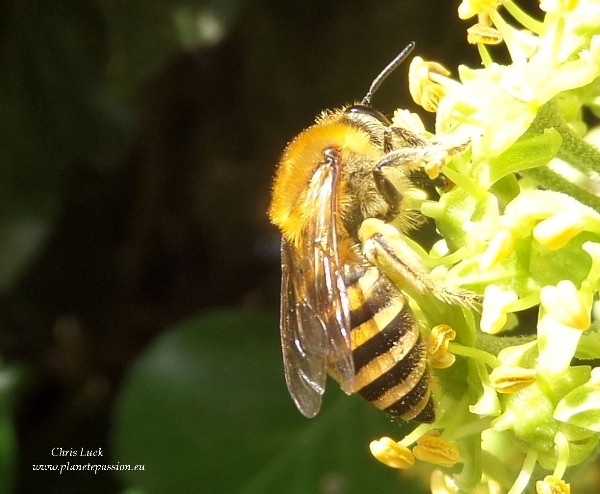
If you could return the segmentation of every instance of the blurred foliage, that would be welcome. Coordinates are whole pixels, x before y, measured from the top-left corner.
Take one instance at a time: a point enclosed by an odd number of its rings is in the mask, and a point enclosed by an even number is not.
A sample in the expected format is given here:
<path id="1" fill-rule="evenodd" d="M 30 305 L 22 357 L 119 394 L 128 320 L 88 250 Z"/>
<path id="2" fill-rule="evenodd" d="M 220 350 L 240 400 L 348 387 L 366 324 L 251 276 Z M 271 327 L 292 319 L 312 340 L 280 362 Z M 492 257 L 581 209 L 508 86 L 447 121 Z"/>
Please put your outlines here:
<path id="1" fill-rule="evenodd" d="M 199 482 L 227 485 L 212 492 L 318 492 L 394 492 L 398 480 L 368 457 L 367 444 L 372 432 L 398 428 L 357 398 L 341 396 L 335 384 L 330 386 L 322 415 L 308 422 L 296 413 L 283 385 L 276 318 L 279 284 L 278 240 L 265 215 L 273 167 L 287 140 L 308 124 L 320 110 L 361 98 L 374 75 L 410 40 L 416 40 L 420 54 L 455 66 L 467 44 L 451 3 L 349 0 L 290 2 L 271 0 L 179 0 L 127 1 L 61 0 L 46 2 L 8 0 L 0 5 L 0 135 L 2 151 L 0 175 L 0 353 L 5 363 L 0 379 L 0 493 L 123 492 L 153 492 L 170 481 Z M 100 448 L 111 453 L 102 460 L 153 465 L 140 475 L 32 472 L 32 463 L 63 463 L 49 454 L 53 448 Z M 405 71 L 399 70 L 379 92 L 375 104 L 386 112 L 409 104 Z M 18 368 L 24 372 L 15 389 L 4 380 Z M 232 312 L 200 316 L 215 307 L 233 307 Z M 147 345 L 164 331 L 136 364 L 132 364 Z M 113 449 L 109 440 L 114 418 Z"/>
<path id="2" fill-rule="evenodd" d="M 112 166 L 121 160 L 133 138 L 137 124 L 132 98 L 142 82 L 155 73 L 183 44 L 196 48 L 213 43 L 216 33 L 203 26 L 201 19 L 208 16 L 221 33 L 234 17 L 241 1 L 213 2 L 165 1 L 103 2 L 59 0 L 55 2 L 5 2 L 0 9 L 2 20 L 2 40 L 0 84 L 0 132 L 4 145 L 0 210 L 0 290 L 6 290 L 37 253 L 48 236 L 60 207 L 67 167 L 80 163 L 97 166 Z"/>
<path id="3" fill-rule="evenodd" d="M 391 427 L 398 430 L 384 414 L 379 413 L 358 397 L 347 397 L 340 392 L 336 383 L 331 383 L 322 414 L 309 422 L 299 415 L 286 392 L 278 346 L 279 338 L 271 329 L 278 324 L 275 315 L 244 311 L 225 311 L 209 314 L 182 324 L 163 334 L 134 366 L 126 379 L 116 411 L 114 435 L 114 459 L 145 465 L 145 472 L 121 472 L 128 483 L 142 487 L 148 494 L 170 492 L 310 493 L 325 492 L 364 493 L 368 492 L 393 493 L 402 485 L 406 493 L 415 492 L 391 470 L 382 467 L 371 457 L 367 446 L 371 439 L 379 436 Z"/>
<path id="4" fill-rule="evenodd" d="M 12 492 L 14 482 L 16 442 L 16 438 L 13 419 L 14 403 L 13 395 L 17 377 L 17 372 L 4 369 L 0 361 L 0 480 L 0 494 L 7 494 Z"/>

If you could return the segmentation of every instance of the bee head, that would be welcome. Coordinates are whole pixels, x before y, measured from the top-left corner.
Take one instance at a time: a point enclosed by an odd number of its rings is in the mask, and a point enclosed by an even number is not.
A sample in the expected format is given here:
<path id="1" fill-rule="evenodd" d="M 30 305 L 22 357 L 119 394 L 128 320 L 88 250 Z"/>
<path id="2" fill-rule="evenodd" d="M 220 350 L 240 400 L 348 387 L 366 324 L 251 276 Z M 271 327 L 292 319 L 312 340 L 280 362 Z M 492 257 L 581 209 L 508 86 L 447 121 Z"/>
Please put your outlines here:
<path id="1" fill-rule="evenodd" d="M 356 104 L 347 108 L 345 112 L 351 120 L 353 116 L 358 116 L 360 119 L 360 116 L 370 117 L 378 121 L 387 127 L 392 124 L 385 115 L 369 106 L 362 104 Z"/>

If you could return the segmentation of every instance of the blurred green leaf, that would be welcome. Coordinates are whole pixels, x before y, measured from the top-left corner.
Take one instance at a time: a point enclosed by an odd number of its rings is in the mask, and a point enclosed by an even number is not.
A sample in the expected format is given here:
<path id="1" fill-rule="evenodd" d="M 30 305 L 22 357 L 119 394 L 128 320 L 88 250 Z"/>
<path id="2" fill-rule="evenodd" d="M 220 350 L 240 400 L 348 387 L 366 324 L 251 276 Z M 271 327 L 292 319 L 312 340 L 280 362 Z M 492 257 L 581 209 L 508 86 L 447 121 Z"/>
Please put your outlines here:
<path id="1" fill-rule="evenodd" d="M 408 431 L 357 396 L 348 397 L 340 392 L 336 383 L 330 382 L 321 413 L 314 419 L 306 420 L 295 409 L 285 387 L 279 347 L 278 322 L 275 315 L 244 312 L 214 312 L 169 330 L 150 347 L 127 376 L 116 412 L 113 437 L 115 462 L 145 464 L 145 472 L 119 472 L 128 485 L 139 486 L 150 494 L 167 492 L 286 493 L 397 493 L 401 488 L 404 494 L 419 492 L 416 481 L 409 482 L 372 458 L 368 450 L 369 441 L 384 435 L 401 438 Z"/>
<path id="2" fill-rule="evenodd" d="M 156 71 L 171 54 L 183 48 L 192 49 L 215 44 L 225 35 L 229 26 L 235 19 L 243 0 L 206 0 L 202 1 L 184 0 L 160 0 L 149 2 L 142 0 L 123 2 L 116 0 L 108 0 L 100 4 L 107 22 L 107 33 L 110 45 L 111 56 L 108 67 L 109 88 L 112 95 L 129 95 L 138 86 L 140 82 Z"/>

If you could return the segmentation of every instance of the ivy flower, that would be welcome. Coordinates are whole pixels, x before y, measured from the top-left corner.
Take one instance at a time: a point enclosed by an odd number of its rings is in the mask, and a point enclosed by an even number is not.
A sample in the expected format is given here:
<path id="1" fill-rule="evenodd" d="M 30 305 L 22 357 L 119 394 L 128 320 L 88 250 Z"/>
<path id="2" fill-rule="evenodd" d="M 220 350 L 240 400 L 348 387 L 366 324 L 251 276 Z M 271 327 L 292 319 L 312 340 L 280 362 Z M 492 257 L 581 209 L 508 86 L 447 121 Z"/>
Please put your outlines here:
<path id="1" fill-rule="evenodd" d="M 477 20 L 467 28 L 469 41 L 477 46 L 484 68 L 459 67 L 456 80 L 442 64 L 415 57 L 409 70 L 409 88 L 413 99 L 427 111 L 436 112 L 435 141 L 466 143 L 461 150 L 436 163 L 434 173 L 442 172 L 455 186 L 441 191 L 439 201 L 420 201 L 420 213 L 433 219 L 441 238 L 429 252 L 417 249 L 435 280 L 483 295 L 482 305 L 460 308 L 418 293 L 409 293 L 411 306 L 428 335 L 426 345 L 432 373 L 437 417 L 433 424 L 419 426 L 405 438 L 384 448 L 411 451 L 415 461 L 432 463 L 430 482 L 432 493 L 468 494 L 478 492 L 521 494 L 536 489 L 538 494 L 567 493 L 582 477 L 572 475 L 570 468 L 595 458 L 600 440 L 600 368 L 592 366 L 600 359 L 600 215 L 600 151 L 586 140 L 585 107 L 600 115 L 600 0 L 543 0 L 539 6 L 545 14 L 542 22 L 528 15 L 512 0 L 464 0 L 459 7 L 459 18 Z M 494 62 L 486 46 L 503 42 L 512 62 L 504 65 Z M 399 114 L 396 125 L 417 129 L 410 116 Z"/>
<path id="2" fill-rule="evenodd" d="M 589 85 L 600 73 L 600 40 L 597 36 L 597 27 L 582 34 L 581 25 L 591 26 L 590 18 L 584 19 L 588 15 L 600 22 L 597 5 L 591 1 L 583 1 L 565 15 L 547 15 L 543 23 L 539 25 L 520 11 L 519 20 L 525 23 L 524 28 L 535 27 L 538 31 L 538 44 L 531 52 L 531 43 L 523 43 L 520 31 L 508 24 L 496 9 L 499 2 L 463 2 L 459 8 L 460 17 L 465 18 L 477 14 L 486 13 L 495 27 L 486 27 L 496 40 L 504 39 L 513 63 L 504 67 L 491 61 L 484 45 L 486 35 L 478 45 L 484 58 L 485 69 L 471 69 L 461 65 L 458 72 L 460 83 L 454 81 L 438 71 L 431 71 L 428 75 L 429 82 L 423 85 L 422 93 L 442 95 L 435 107 L 437 111 L 436 134 L 455 133 L 466 134 L 472 139 L 473 161 L 477 163 L 487 158 L 498 156 L 508 149 L 532 124 L 540 108 L 560 93 Z M 426 62 L 412 64 L 410 78 L 415 81 L 423 78 L 423 66 Z M 518 8 L 511 2 L 504 2 L 505 6 L 512 5 L 513 11 Z M 420 91 L 410 91 L 413 96 Z M 416 97 L 417 104 L 423 100 Z"/>

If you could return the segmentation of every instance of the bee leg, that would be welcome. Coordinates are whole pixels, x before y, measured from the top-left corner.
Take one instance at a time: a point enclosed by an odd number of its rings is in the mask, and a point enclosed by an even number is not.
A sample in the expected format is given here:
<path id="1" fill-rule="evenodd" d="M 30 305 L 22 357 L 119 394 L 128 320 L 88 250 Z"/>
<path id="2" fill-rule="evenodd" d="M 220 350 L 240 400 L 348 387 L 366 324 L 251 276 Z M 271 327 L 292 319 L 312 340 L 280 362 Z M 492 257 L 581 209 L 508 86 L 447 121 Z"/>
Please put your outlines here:
<path id="1" fill-rule="evenodd" d="M 444 302 L 472 307 L 482 302 L 483 298 L 479 295 L 463 289 L 453 287 L 439 280 L 433 278 L 428 270 L 423 264 L 420 258 L 405 240 L 405 236 L 390 224 L 375 218 L 364 220 L 359 230 L 359 237 L 362 243 L 364 256 L 400 287 L 408 285 L 420 293 L 430 293 Z"/>
<path id="2" fill-rule="evenodd" d="M 448 146 L 444 144 L 431 141 L 427 143 L 415 134 L 408 134 L 418 140 L 418 145 L 424 147 L 401 147 L 388 152 L 373 168 L 373 178 L 378 192 L 388 205 L 385 221 L 390 222 L 399 214 L 399 209 L 403 196 L 387 175 L 386 168 L 401 168 L 404 173 L 424 168 L 432 178 L 438 175 L 442 168 L 453 154 L 463 151 L 468 143 L 457 146 Z M 387 146 L 385 137 L 383 147 Z M 413 144 L 417 143 L 416 139 Z"/>
<path id="3" fill-rule="evenodd" d="M 373 170 L 373 177 L 377 190 L 388 206 L 385 220 L 389 222 L 395 218 L 399 212 L 399 206 L 403 199 L 403 195 L 397 188 L 387 175 L 386 169 L 401 167 L 405 172 L 417 170 L 426 162 L 427 153 L 425 148 L 400 148 L 387 153 L 383 159 L 376 164 Z"/>
<path id="4" fill-rule="evenodd" d="M 402 194 L 389 179 L 381 168 L 376 167 L 373 171 L 373 176 L 376 187 L 379 193 L 388 205 L 387 214 L 386 212 L 385 221 L 390 221 L 397 216 L 399 212 L 398 207 L 401 203 L 403 196 Z"/>
<path id="5" fill-rule="evenodd" d="M 428 140 L 424 137 L 404 127 L 394 127 L 396 126 L 386 128 L 386 137 L 392 144 L 395 138 L 396 142 L 391 146 L 388 152 L 395 148 L 401 147 L 414 147 L 412 148 L 425 147 L 428 145 Z M 398 144 L 397 140 L 400 140 L 400 147 Z"/>
<path id="6" fill-rule="evenodd" d="M 389 153 L 396 149 L 409 148 L 422 148 L 427 146 L 428 142 L 426 138 L 417 134 L 412 131 L 405 128 L 397 127 L 387 127 L 384 132 L 383 141 L 383 146 L 384 152 Z"/>

